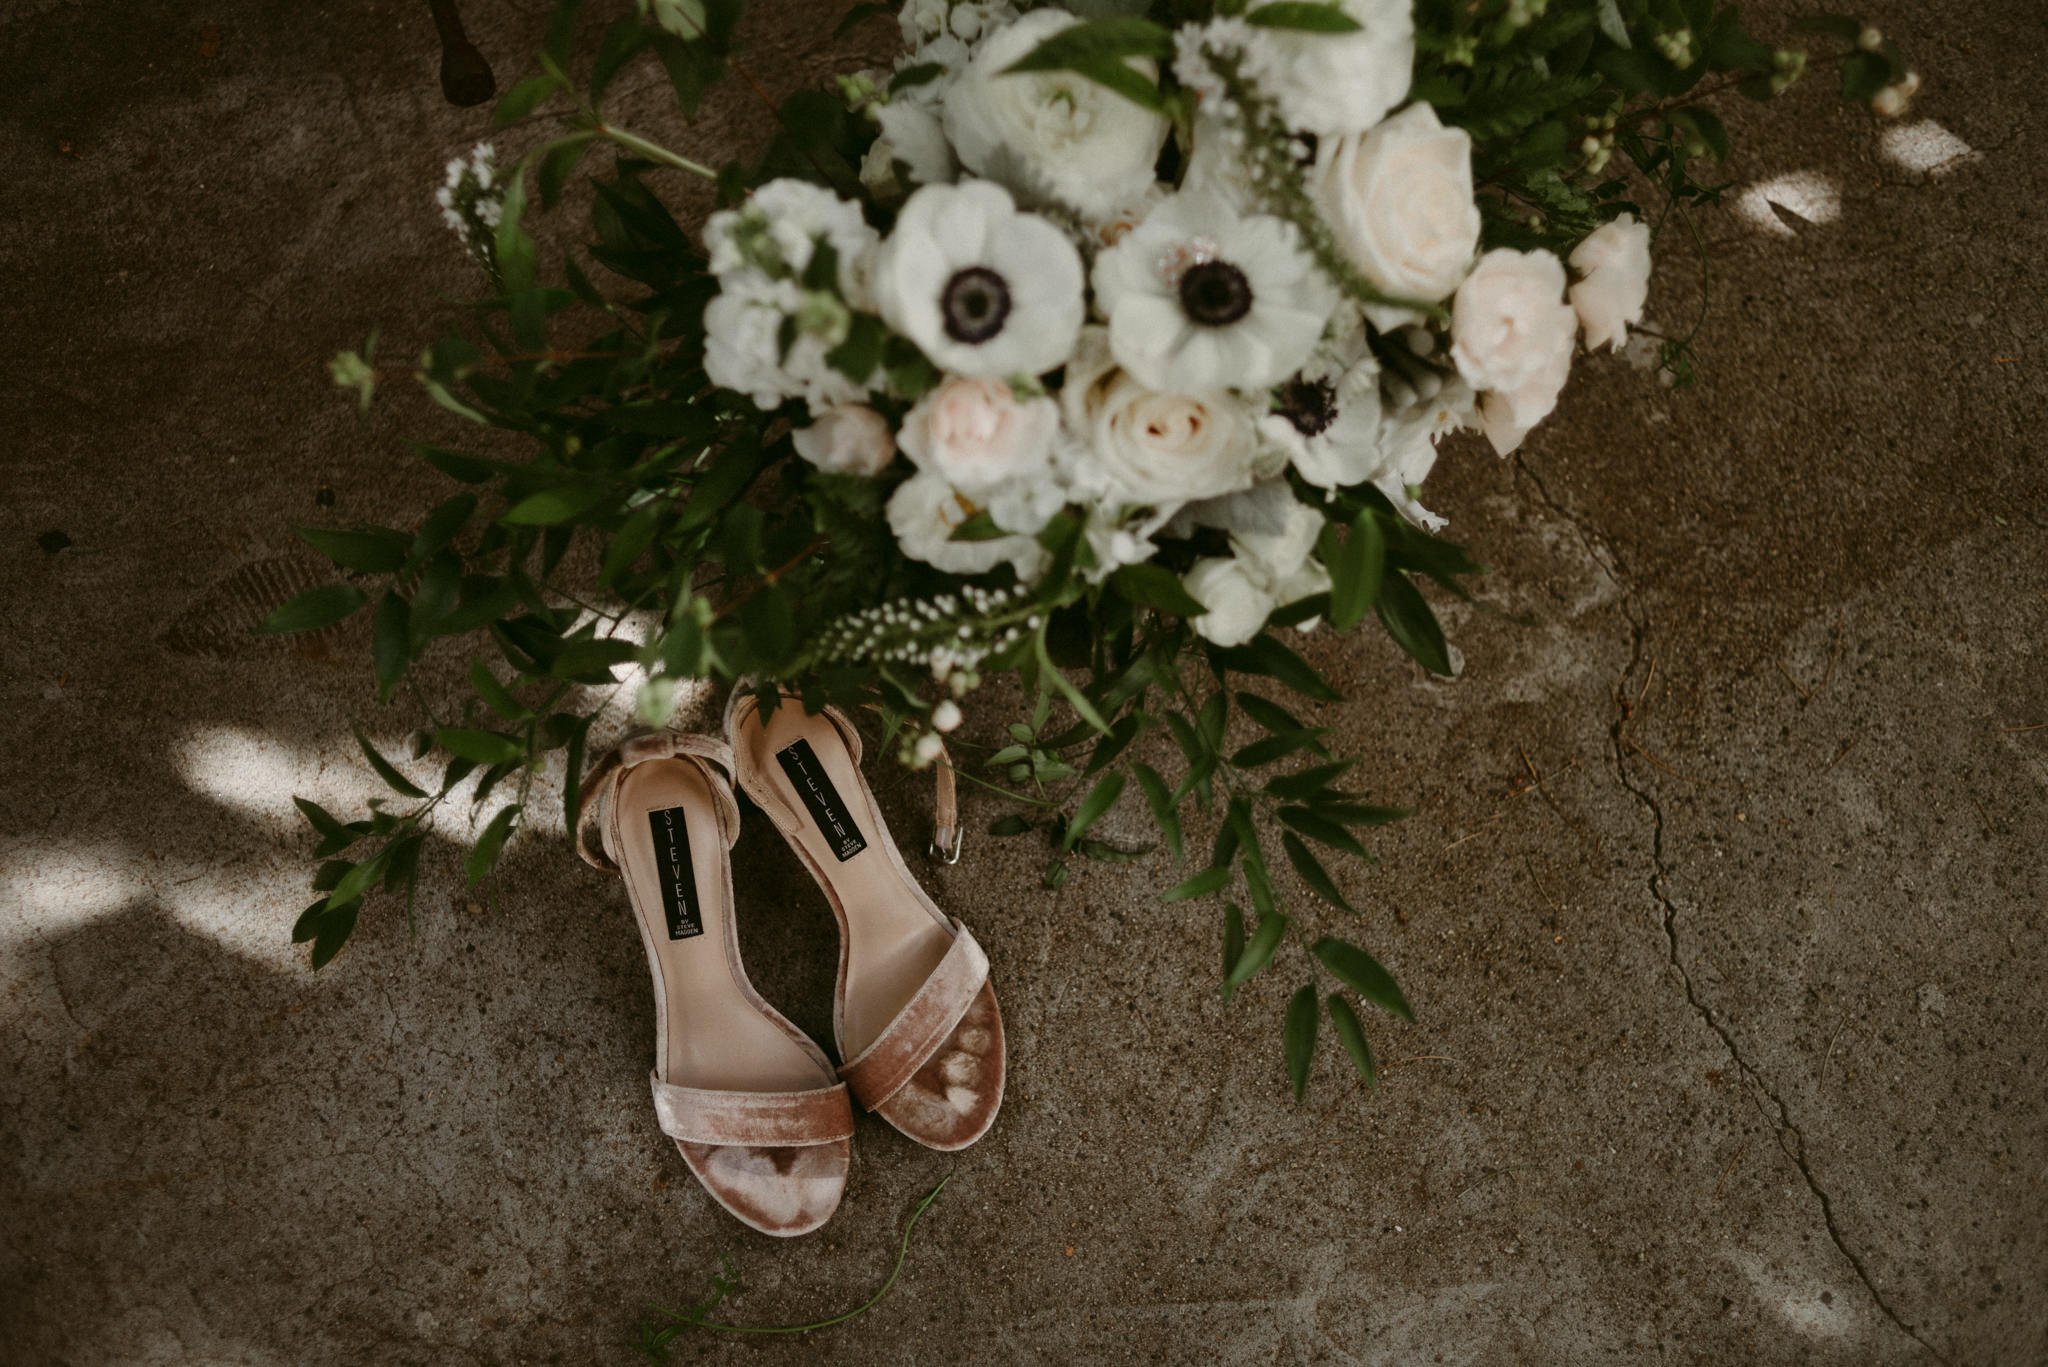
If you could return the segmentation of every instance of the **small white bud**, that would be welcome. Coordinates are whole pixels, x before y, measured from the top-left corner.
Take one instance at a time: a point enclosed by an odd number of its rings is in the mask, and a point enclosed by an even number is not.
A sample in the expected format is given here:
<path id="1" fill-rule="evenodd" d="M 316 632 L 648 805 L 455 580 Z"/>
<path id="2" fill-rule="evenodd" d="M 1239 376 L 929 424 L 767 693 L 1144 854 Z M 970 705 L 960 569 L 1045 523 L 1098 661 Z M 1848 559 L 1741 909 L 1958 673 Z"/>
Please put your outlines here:
<path id="1" fill-rule="evenodd" d="M 1864 51 L 1875 51 L 1881 46 L 1884 40 L 1881 31 L 1872 26 L 1864 26 L 1857 36 L 1857 46 Z"/>
<path id="2" fill-rule="evenodd" d="M 920 767 L 926 766 L 937 760 L 943 749 L 943 742 L 937 734 L 926 734 L 918 739 L 914 748 L 915 763 Z"/>
<path id="3" fill-rule="evenodd" d="M 1904 113 L 1908 105 L 1908 99 L 1899 85 L 1891 85 L 1883 88 L 1871 99 L 1871 109 L 1881 117 L 1892 118 L 1897 117 Z"/>
<path id="4" fill-rule="evenodd" d="M 939 732 L 950 733 L 962 723 L 962 713 L 957 704 L 948 698 L 940 702 L 932 713 L 932 724 Z"/>

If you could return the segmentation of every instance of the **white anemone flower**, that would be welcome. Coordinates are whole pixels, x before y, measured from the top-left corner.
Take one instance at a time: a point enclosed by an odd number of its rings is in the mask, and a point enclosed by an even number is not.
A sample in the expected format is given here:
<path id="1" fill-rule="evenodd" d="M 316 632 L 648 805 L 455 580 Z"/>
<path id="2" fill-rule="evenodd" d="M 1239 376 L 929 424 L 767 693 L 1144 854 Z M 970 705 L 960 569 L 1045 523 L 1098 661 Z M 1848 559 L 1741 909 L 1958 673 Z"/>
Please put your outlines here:
<path id="1" fill-rule="evenodd" d="M 922 187 L 908 199 L 876 259 L 874 285 L 883 318 L 942 368 L 959 375 L 998 378 L 1037 375 L 1065 362 L 1083 321 L 1083 269 L 1078 251 L 1066 235 L 1043 217 L 1018 211 L 1007 190 L 984 180 Z"/>
<path id="2" fill-rule="evenodd" d="M 1182 193 L 1165 200 L 1117 244 L 1097 257 L 1093 277 L 1098 303 L 1108 318 L 1111 351 L 1120 365 L 1149 389 L 1165 392 L 1228 388 L 1251 390 L 1272 385 L 1294 373 L 1315 349 L 1338 296 L 1334 287 L 1318 270 L 1291 223 L 1267 214 L 1240 215 L 1219 195 Z"/>

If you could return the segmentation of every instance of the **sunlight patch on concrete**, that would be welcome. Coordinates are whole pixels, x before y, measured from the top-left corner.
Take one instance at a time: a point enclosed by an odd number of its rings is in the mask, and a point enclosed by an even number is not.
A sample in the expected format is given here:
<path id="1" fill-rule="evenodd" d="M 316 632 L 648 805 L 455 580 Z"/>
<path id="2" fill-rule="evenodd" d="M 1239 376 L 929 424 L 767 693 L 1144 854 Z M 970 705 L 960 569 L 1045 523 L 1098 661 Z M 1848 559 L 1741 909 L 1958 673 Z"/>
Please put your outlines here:
<path id="1" fill-rule="evenodd" d="M 1924 119 L 1908 124 L 1898 124 L 1887 127 L 1879 138 L 1880 154 L 1887 160 L 1908 170 L 1934 178 L 1942 177 L 1971 163 L 1982 160 L 1982 154 L 1933 119 Z"/>
<path id="2" fill-rule="evenodd" d="M 1787 238 L 1797 237 L 1797 230 L 1784 219 L 1786 213 L 1815 226 L 1831 223 L 1841 218 L 1840 190 L 1831 178 L 1813 171 L 1795 171 L 1754 184 L 1743 190 L 1733 203 L 1734 212 L 1752 228 L 1771 235 Z"/>

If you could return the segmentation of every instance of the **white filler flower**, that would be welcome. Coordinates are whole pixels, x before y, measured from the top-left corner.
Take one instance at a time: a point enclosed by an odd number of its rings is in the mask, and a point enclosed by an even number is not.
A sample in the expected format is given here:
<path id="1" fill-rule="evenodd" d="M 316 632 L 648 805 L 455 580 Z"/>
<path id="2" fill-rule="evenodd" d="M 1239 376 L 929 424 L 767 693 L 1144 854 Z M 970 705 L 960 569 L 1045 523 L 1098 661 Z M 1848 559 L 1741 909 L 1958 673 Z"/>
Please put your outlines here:
<path id="1" fill-rule="evenodd" d="M 1407 94 L 1416 54 L 1410 0 L 1338 0 L 1330 5 L 1360 26 L 1342 34 L 1258 27 L 1246 51 L 1247 75 L 1276 100 L 1288 125 L 1327 137 L 1362 132 L 1376 124 Z M 1252 4 L 1247 13 L 1254 15 L 1266 4 Z"/>
<path id="2" fill-rule="evenodd" d="M 1483 430 L 1499 455 L 1511 453 L 1533 427 L 1552 411 L 1568 374 L 1578 321 L 1572 306 L 1564 302 L 1565 274 L 1562 263 L 1548 251 L 1523 252 L 1502 248 L 1487 252 L 1457 291 L 1453 305 L 1451 355 L 1461 376 L 1481 394 L 1480 413 Z"/>
<path id="3" fill-rule="evenodd" d="M 1071 71 L 1002 74 L 1053 35 L 1081 21 L 1060 9 L 1041 9 L 980 40 L 968 65 L 944 94 L 944 127 L 962 163 L 974 172 L 1006 184 L 1028 203 L 1057 202 L 1091 217 L 1104 215 L 1137 198 L 1153 179 L 1153 167 L 1171 127 L 1167 118 Z M 1133 57 L 1128 64 L 1149 78 L 1156 76 L 1156 63 Z"/>
<path id="4" fill-rule="evenodd" d="M 1568 262 L 1582 278 L 1570 287 L 1569 298 L 1583 329 L 1587 349 L 1618 348 L 1626 341 L 1628 327 L 1642 321 L 1651 270 L 1649 227 L 1626 212 L 1590 233 L 1572 252 Z"/>
<path id="5" fill-rule="evenodd" d="M 1111 349 L 1120 365 L 1148 388 L 1163 391 L 1266 387 L 1294 373 L 1315 347 L 1338 296 L 1302 247 L 1294 226 L 1270 215 L 1239 216 L 1221 197 L 1182 193 L 1164 201 L 1115 246 L 1097 257 L 1093 278 L 1098 304 L 1109 319 Z"/>
<path id="6" fill-rule="evenodd" d="M 935 364 L 956 374 L 1001 378 L 1040 374 L 1064 362 L 1083 319 L 1083 270 L 1079 253 L 1066 236 L 1044 218 L 1018 212 L 1008 192 L 990 182 L 972 181 L 956 186 L 925 186 L 910 197 L 876 259 L 874 284 L 882 316 L 894 329 L 913 340 Z"/>
<path id="7" fill-rule="evenodd" d="M 1476 254 L 1481 223 L 1473 192 L 1470 136 L 1462 129 L 1444 129 L 1430 105 L 1418 102 L 1361 135 L 1323 142 L 1315 178 L 1315 191 L 1323 213 L 1343 249 L 1367 280 L 1391 295 L 1424 303 L 1439 302 L 1459 286 Z M 1375 322 L 1384 328 L 1389 324 L 1376 314 Z"/>
<path id="8" fill-rule="evenodd" d="M 897 448 L 885 418 L 867 405 L 849 404 L 826 409 L 813 423 L 792 433 L 792 442 L 799 455 L 823 471 L 869 477 L 878 474 L 891 463 Z"/>

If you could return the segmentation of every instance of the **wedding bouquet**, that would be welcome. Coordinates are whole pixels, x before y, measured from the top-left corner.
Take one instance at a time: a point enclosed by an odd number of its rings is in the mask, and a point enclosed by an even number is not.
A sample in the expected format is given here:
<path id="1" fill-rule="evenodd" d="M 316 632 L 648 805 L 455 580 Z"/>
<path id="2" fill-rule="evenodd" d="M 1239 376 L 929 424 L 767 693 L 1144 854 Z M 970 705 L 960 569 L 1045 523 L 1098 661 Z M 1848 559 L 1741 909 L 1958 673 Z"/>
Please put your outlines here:
<path id="1" fill-rule="evenodd" d="M 1727 156 L 1727 132 L 1706 102 L 1725 89 L 1768 100 L 1800 78 L 1808 55 L 1762 43 L 1714 0 L 1170 0 L 1026 7 L 1003 0 L 906 0 L 899 60 L 790 97 L 758 162 L 707 166 L 605 117 L 612 78 L 645 54 L 666 67 L 685 115 L 734 67 L 737 0 L 645 0 L 586 46 L 573 0 L 559 9 L 536 74 L 505 96 L 497 121 L 525 128 L 544 101 L 568 105 L 563 130 L 504 171 L 489 146 L 451 164 L 440 206 L 492 281 L 470 337 L 443 339 L 417 369 L 428 395 L 461 418 L 520 435 L 529 454 L 516 462 L 420 444 L 421 457 L 466 485 L 410 528 L 301 529 L 305 539 L 355 576 L 281 607 L 268 630 L 318 630 L 366 608 L 381 700 L 439 638 L 467 640 L 469 689 L 455 720 L 418 730 L 412 758 L 445 757 L 437 783 L 415 781 L 363 738 L 367 760 L 398 797 L 349 822 L 301 800 L 324 859 L 295 935 L 330 960 L 374 889 L 410 896 L 433 811 L 462 802 L 483 825 L 467 860 L 470 882 L 485 879 L 550 771 L 573 821 L 586 737 L 611 690 L 630 683 L 642 724 L 665 724 L 688 680 L 799 688 L 807 706 L 872 704 L 906 764 L 947 763 L 1013 807 L 990 832 L 1048 840 L 1047 886 L 1063 883 L 1075 858 L 1129 860 L 1145 853 L 1097 837 L 1096 822 L 1135 784 L 1181 876 L 1164 897 L 1243 896 L 1223 909 L 1224 992 L 1268 967 L 1308 896 L 1350 911 L 1333 858 L 1369 858 L 1356 831 L 1405 815 L 1349 787 L 1356 769 L 1273 692 L 1329 703 L 1340 695 L 1289 638 L 1375 621 L 1426 670 L 1457 668 L 1421 585 L 1458 595 L 1475 566 L 1421 499 L 1444 438 L 1469 431 L 1506 456 L 1553 410 L 1578 351 L 1619 347 L 1642 319 L 1657 228 L 1717 198 L 1694 172 Z M 592 245 L 561 258 L 562 287 L 542 284 L 527 187 L 551 204 L 596 146 L 618 153 L 591 191 Z M 1845 95 L 1896 113 L 1918 84 L 1887 41 L 1855 19 L 1827 18 Z M 1368 1084 L 1375 1069 L 1359 1016 L 1341 992 L 1321 999 L 1312 972 L 1285 1012 L 1286 1058 L 1298 1096 L 1324 1013 Z M 1364 948 L 1323 934 L 1309 956 L 1366 1001 L 1408 1017 L 1402 989 Z M 711 181 L 720 205 L 694 233 L 672 217 L 661 188 L 678 171 Z M 1023 711 L 954 730 L 994 674 L 1018 677 Z M 368 402 L 378 379 L 372 348 L 336 359 L 334 377 Z M 1678 337 L 1660 339 L 1664 365 L 1681 380 L 1692 360 Z M 1215 831 L 1206 856 L 1184 850 L 1196 818 Z"/>

